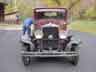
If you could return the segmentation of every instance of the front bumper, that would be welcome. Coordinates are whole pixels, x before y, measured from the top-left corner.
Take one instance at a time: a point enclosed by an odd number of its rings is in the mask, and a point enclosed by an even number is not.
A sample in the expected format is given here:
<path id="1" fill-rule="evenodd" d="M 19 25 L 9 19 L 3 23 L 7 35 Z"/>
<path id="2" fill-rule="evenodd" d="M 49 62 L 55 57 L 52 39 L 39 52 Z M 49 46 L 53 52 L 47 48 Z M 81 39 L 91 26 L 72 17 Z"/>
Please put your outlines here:
<path id="1" fill-rule="evenodd" d="M 54 51 L 46 52 L 33 52 L 21 51 L 21 55 L 24 56 L 37 57 L 64 57 L 77 56 L 80 54 L 80 51 L 74 51 L 76 52 L 72 51 L 60 52 L 52 52 Z"/>

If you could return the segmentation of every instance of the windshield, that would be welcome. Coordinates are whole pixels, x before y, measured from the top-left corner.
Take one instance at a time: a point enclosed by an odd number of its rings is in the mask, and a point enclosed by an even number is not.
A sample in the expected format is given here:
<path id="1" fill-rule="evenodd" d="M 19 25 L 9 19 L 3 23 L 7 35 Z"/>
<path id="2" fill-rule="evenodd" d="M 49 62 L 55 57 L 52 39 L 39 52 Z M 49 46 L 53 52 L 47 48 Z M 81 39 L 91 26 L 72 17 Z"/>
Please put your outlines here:
<path id="1" fill-rule="evenodd" d="M 52 18 L 53 19 L 64 19 L 65 16 L 64 12 L 54 12 L 48 11 L 50 12 L 37 12 L 36 15 L 36 19 L 48 19 Z"/>

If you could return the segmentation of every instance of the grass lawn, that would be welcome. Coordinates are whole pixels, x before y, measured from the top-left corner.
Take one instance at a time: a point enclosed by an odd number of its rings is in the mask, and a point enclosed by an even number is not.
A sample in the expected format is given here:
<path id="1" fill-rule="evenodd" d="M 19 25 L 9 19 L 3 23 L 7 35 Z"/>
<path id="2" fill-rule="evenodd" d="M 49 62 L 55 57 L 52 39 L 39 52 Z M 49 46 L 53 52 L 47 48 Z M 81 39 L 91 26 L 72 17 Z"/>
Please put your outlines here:
<path id="1" fill-rule="evenodd" d="M 96 21 L 94 20 L 95 21 L 85 20 L 77 20 L 79 21 L 75 21 L 70 24 L 70 26 L 73 30 L 77 30 L 83 32 L 88 32 L 96 35 Z"/>

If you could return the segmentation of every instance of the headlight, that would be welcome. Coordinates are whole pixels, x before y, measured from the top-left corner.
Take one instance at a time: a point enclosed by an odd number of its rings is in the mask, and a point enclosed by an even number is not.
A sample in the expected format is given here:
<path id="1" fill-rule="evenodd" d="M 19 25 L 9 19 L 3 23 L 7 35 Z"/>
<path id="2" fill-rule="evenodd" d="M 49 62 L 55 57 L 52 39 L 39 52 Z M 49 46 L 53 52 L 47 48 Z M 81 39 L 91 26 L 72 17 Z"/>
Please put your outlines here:
<path id="1" fill-rule="evenodd" d="M 42 30 L 36 30 L 34 34 L 36 38 L 37 39 L 41 39 L 43 37 L 43 33 Z"/>
<path id="2" fill-rule="evenodd" d="M 65 32 L 60 32 L 59 35 L 60 39 L 66 39 L 67 36 Z"/>

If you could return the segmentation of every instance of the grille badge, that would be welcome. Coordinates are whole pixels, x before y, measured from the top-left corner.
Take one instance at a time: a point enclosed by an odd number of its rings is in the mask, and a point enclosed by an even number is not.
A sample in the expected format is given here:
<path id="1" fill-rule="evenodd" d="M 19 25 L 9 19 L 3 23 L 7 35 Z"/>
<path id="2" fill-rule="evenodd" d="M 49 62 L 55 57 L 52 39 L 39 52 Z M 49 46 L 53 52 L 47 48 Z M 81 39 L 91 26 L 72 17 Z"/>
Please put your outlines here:
<path id="1" fill-rule="evenodd" d="M 49 39 L 53 39 L 53 35 L 49 35 L 48 38 Z"/>

